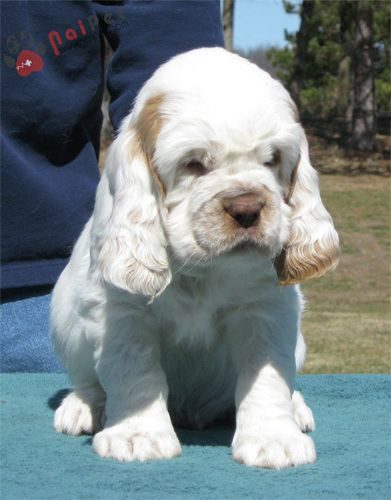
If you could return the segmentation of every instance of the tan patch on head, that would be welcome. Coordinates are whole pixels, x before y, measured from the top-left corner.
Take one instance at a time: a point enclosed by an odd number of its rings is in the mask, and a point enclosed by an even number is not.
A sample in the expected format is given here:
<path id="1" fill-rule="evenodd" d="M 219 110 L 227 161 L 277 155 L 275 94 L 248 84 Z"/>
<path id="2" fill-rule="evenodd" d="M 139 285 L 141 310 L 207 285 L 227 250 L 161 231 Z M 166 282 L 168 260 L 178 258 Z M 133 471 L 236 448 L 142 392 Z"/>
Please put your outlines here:
<path id="1" fill-rule="evenodd" d="M 163 123 L 163 119 L 161 109 L 165 97 L 162 93 L 148 99 L 138 117 L 134 126 L 136 131 L 138 140 L 135 146 L 136 154 L 143 154 L 152 175 L 156 180 L 162 194 L 165 194 L 165 188 L 162 181 L 154 168 L 153 160 L 157 138 L 162 127 Z"/>
<path id="2" fill-rule="evenodd" d="M 137 119 L 135 126 L 137 132 L 144 152 L 152 159 L 155 149 L 157 138 L 163 123 L 161 109 L 164 99 L 164 94 L 159 94 L 147 100 Z"/>

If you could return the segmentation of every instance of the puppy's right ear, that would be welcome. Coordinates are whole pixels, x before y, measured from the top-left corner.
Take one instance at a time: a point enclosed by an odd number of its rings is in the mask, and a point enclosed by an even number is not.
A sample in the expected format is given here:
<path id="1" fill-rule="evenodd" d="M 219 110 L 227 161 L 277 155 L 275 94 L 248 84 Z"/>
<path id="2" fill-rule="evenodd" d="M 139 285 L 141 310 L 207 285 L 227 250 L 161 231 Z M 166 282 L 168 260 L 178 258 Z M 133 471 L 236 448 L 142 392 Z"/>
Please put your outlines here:
<path id="1" fill-rule="evenodd" d="M 308 279 L 321 276 L 329 270 L 333 270 L 337 266 L 339 251 L 339 239 L 330 215 L 324 206 L 320 195 L 318 177 L 310 162 L 308 150 L 308 143 L 303 131 L 300 149 L 300 157 L 291 179 L 291 186 L 286 201 L 291 207 L 292 211 L 290 223 L 289 238 L 283 250 L 274 262 L 280 284 L 285 285 L 300 283 Z"/>
<path id="2" fill-rule="evenodd" d="M 103 188 L 98 191 L 95 211 L 98 215 L 100 208 L 107 213 L 106 220 L 97 225 L 96 244 L 98 253 L 96 261 L 99 274 L 106 282 L 132 293 L 153 297 L 159 295 L 171 281 L 171 276 L 166 248 L 167 243 L 161 221 L 160 200 L 163 191 L 151 164 L 152 151 L 151 136 L 146 136 L 150 142 L 145 143 L 145 137 L 140 137 L 140 119 L 157 120 L 158 110 L 153 107 L 134 124 L 132 116 L 124 123 L 118 136 L 111 147 L 101 182 Z M 156 123 L 143 123 L 148 132 L 157 131 Z"/>

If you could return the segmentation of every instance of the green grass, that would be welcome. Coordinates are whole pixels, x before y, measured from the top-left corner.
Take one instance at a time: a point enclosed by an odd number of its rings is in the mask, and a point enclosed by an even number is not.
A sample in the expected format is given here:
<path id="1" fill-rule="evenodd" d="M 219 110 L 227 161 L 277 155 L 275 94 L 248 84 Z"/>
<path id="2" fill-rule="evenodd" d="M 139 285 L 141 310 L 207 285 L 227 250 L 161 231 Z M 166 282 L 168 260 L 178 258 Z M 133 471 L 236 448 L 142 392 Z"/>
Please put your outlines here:
<path id="1" fill-rule="evenodd" d="M 388 178 L 367 175 L 355 176 L 336 175 L 321 177 L 321 189 L 324 203 L 332 215 L 341 239 L 341 253 L 340 264 L 337 270 L 319 279 L 304 284 L 302 288 L 308 301 L 306 312 L 303 319 L 303 331 L 308 347 L 308 355 L 305 369 L 305 373 L 388 373 L 390 369 L 391 352 L 390 333 L 391 319 L 389 301 L 391 279 L 390 272 L 389 221 L 390 215 L 390 186 Z"/>

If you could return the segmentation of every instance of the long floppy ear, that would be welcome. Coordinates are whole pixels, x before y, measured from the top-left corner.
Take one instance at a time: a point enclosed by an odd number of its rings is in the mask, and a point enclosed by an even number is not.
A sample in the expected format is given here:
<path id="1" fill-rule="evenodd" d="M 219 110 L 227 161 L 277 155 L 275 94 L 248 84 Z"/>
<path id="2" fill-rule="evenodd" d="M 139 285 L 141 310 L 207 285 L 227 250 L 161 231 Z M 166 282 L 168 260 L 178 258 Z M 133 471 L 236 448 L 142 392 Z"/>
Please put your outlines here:
<path id="1" fill-rule="evenodd" d="M 291 187 L 286 200 L 292 209 L 288 241 L 280 255 L 275 259 L 274 263 L 280 283 L 284 285 L 299 283 L 308 279 L 321 276 L 326 272 L 335 268 L 338 262 L 339 246 L 338 235 L 334 228 L 332 218 L 323 205 L 319 192 L 317 171 L 310 164 L 307 141 L 303 132 L 299 163 L 293 173 L 291 180 Z"/>
<path id="2" fill-rule="evenodd" d="M 100 205 L 107 214 L 97 226 L 97 266 L 100 276 L 110 284 L 133 293 L 153 297 L 159 295 L 171 281 L 171 276 L 166 248 L 167 244 L 161 220 L 161 204 L 160 199 L 163 194 L 163 188 L 152 164 L 154 145 L 159 127 L 158 101 L 156 99 L 146 103 L 137 118 L 133 115 L 123 123 L 119 134 L 111 148 L 101 182 L 102 186 L 98 191 L 96 205 Z"/>

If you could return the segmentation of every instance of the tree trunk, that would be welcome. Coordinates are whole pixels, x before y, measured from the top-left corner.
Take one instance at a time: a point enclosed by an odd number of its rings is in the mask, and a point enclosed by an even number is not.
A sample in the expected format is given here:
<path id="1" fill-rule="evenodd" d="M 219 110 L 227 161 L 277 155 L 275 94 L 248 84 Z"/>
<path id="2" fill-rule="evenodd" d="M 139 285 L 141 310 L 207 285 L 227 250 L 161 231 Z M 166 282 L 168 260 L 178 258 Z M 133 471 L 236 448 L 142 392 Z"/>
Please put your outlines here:
<path id="1" fill-rule="evenodd" d="M 355 48 L 355 15 L 356 1 L 347 0 L 339 2 L 340 31 L 340 35 L 342 47 L 342 56 L 339 64 L 338 77 L 338 113 L 345 116 L 345 132 L 350 139 L 352 132 L 353 104 L 354 102 L 352 64 L 352 59 Z"/>
<path id="2" fill-rule="evenodd" d="M 235 0 L 224 0 L 223 7 L 223 27 L 225 43 L 226 50 L 233 51 L 233 34 L 234 18 L 234 14 Z"/>
<path id="3" fill-rule="evenodd" d="M 356 17 L 355 48 L 352 61 L 353 85 L 353 105 L 352 128 L 352 144 L 353 148 L 361 151 L 373 151 L 375 148 L 376 124 L 375 94 L 374 75 L 374 67 L 372 54 L 373 46 L 373 7 L 370 1 L 366 0 L 360 0 L 355 3 Z"/>
<path id="4" fill-rule="evenodd" d="M 315 0 L 303 0 L 300 13 L 301 17 L 301 24 L 296 36 L 296 47 L 293 74 L 289 86 L 292 98 L 300 110 L 300 90 L 302 89 L 304 81 L 304 73 L 306 61 L 308 43 L 311 37 L 311 22 L 315 6 Z"/>

